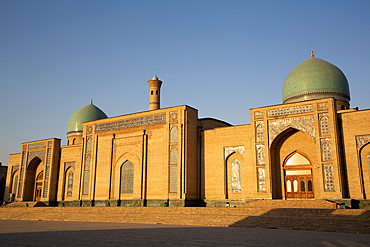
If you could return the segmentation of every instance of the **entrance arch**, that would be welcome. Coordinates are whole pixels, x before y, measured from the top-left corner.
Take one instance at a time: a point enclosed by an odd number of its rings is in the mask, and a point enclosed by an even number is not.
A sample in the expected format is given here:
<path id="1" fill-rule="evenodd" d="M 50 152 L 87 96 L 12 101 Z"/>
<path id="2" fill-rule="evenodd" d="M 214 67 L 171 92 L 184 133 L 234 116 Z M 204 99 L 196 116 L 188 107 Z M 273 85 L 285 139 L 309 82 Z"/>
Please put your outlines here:
<path id="1" fill-rule="evenodd" d="M 36 193 L 37 189 L 41 189 L 40 196 L 37 196 L 38 200 L 41 200 L 42 189 L 43 175 L 43 171 L 44 165 L 41 159 L 37 157 L 35 157 L 28 165 L 26 169 L 25 182 L 23 201 L 36 201 Z M 36 186 L 40 186 L 40 182 L 41 184 L 41 188 Z"/>
<path id="2" fill-rule="evenodd" d="M 299 152 L 294 152 L 293 154 L 289 155 L 286 159 L 284 163 L 285 188 L 286 198 L 289 199 L 310 199 L 314 198 L 313 180 L 312 169 L 312 165 L 309 159 L 304 155 Z"/>
<path id="3" fill-rule="evenodd" d="M 304 186 L 305 193 L 308 188 L 308 184 L 313 189 L 315 183 L 313 179 L 304 180 L 304 184 L 299 184 L 298 179 L 286 179 L 286 171 L 289 171 L 288 175 L 301 175 L 296 173 L 308 173 L 302 175 L 306 175 L 313 174 L 312 168 L 317 166 L 318 159 L 320 159 L 320 155 L 316 153 L 316 145 L 312 137 L 305 132 L 291 127 L 289 127 L 277 135 L 271 143 L 269 152 L 270 156 L 271 166 L 270 165 L 271 173 L 272 199 L 287 199 L 287 190 L 294 192 L 294 187 L 298 190 L 299 186 Z M 300 159 L 302 163 L 297 167 L 287 164 L 287 162 L 295 153 L 299 153 L 301 156 L 297 156 L 288 162 L 294 163 L 298 157 L 303 157 L 309 161 L 307 162 Z M 305 170 L 307 171 L 291 172 L 295 169 L 301 170 Z M 313 198 L 311 193 L 305 198 Z M 305 197 L 303 195 L 296 197 L 297 199 Z M 287 188 L 287 182 L 291 186 Z M 294 180 L 298 181 L 294 184 Z M 305 164 L 305 166 L 301 165 Z"/>

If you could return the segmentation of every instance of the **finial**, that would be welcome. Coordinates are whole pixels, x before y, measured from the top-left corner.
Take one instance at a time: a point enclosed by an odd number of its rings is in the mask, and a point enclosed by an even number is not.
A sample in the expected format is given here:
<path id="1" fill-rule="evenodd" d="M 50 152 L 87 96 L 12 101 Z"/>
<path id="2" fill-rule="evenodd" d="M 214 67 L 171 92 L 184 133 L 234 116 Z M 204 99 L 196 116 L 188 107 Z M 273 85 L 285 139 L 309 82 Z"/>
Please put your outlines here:
<path id="1" fill-rule="evenodd" d="M 312 45 L 311 48 L 311 58 L 314 58 L 314 55 Z"/>
<path id="2" fill-rule="evenodd" d="M 91 96 L 90 104 L 93 104 L 93 98 Z"/>
<path id="3" fill-rule="evenodd" d="M 156 70 L 155 72 L 155 76 L 151 79 L 154 80 L 158 80 L 158 77 L 156 75 Z"/>

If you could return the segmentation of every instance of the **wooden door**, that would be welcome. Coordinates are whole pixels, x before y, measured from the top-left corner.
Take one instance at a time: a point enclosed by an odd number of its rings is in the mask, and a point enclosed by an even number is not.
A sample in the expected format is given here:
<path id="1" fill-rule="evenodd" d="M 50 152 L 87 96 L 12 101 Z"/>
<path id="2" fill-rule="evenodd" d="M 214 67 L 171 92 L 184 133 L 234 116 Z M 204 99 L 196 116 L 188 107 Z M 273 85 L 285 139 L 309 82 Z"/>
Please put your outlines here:
<path id="1" fill-rule="evenodd" d="M 285 179 L 286 193 L 286 198 L 301 199 L 309 199 L 314 198 L 314 195 L 312 175 L 286 175 Z"/>
<path id="2" fill-rule="evenodd" d="M 35 201 L 39 201 L 41 200 L 42 188 L 42 182 L 36 182 L 35 195 Z"/>

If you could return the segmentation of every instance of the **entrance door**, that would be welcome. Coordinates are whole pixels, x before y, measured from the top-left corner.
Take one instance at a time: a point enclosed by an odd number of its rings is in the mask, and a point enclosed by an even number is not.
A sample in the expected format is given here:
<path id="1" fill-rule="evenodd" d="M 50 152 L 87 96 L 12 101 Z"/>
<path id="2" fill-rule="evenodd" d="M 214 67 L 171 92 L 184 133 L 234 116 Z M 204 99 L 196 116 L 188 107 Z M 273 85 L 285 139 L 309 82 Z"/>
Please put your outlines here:
<path id="1" fill-rule="evenodd" d="M 312 181 L 312 175 L 286 175 L 285 179 L 286 189 L 286 198 L 299 199 L 309 199 L 314 198 L 313 184 Z"/>
<path id="2" fill-rule="evenodd" d="M 35 201 L 39 201 L 41 200 L 42 188 L 42 182 L 36 182 L 36 186 L 34 187 L 36 187 L 35 192 Z"/>
<path id="3" fill-rule="evenodd" d="M 34 201 L 39 201 L 41 200 L 42 190 L 43 176 L 43 172 L 44 171 L 40 172 L 36 179 L 35 184 Z"/>

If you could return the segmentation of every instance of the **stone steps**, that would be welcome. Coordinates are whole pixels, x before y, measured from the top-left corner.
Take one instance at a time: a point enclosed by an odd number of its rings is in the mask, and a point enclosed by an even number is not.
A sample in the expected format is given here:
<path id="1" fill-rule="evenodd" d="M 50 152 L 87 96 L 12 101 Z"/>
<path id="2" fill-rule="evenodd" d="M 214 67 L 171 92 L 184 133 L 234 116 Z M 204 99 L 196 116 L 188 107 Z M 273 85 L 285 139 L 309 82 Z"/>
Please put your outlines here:
<path id="1" fill-rule="evenodd" d="M 324 200 L 257 200 L 259 201 L 254 201 L 249 203 L 243 204 L 237 207 L 250 207 L 257 208 L 261 207 L 270 208 L 307 208 L 328 209 L 335 209 L 337 208 L 337 204 L 333 202 L 331 202 Z"/>
<path id="2" fill-rule="evenodd" d="M 182 207 L 178 208 L 174 207 L 26 207 L 0 207 L 0 219 L 5 220 L 30 220 L 53 221 L 77 221 L 100 222 L 135 223 L 163 224 L 217 226 L 243 227 L 256 228 L 289 229 L 362 233 L 370 234 L 370 210 L 338 209 L 317 209 L 295 208 L 273 208 L 253 207 L 222 208 Z"/>

